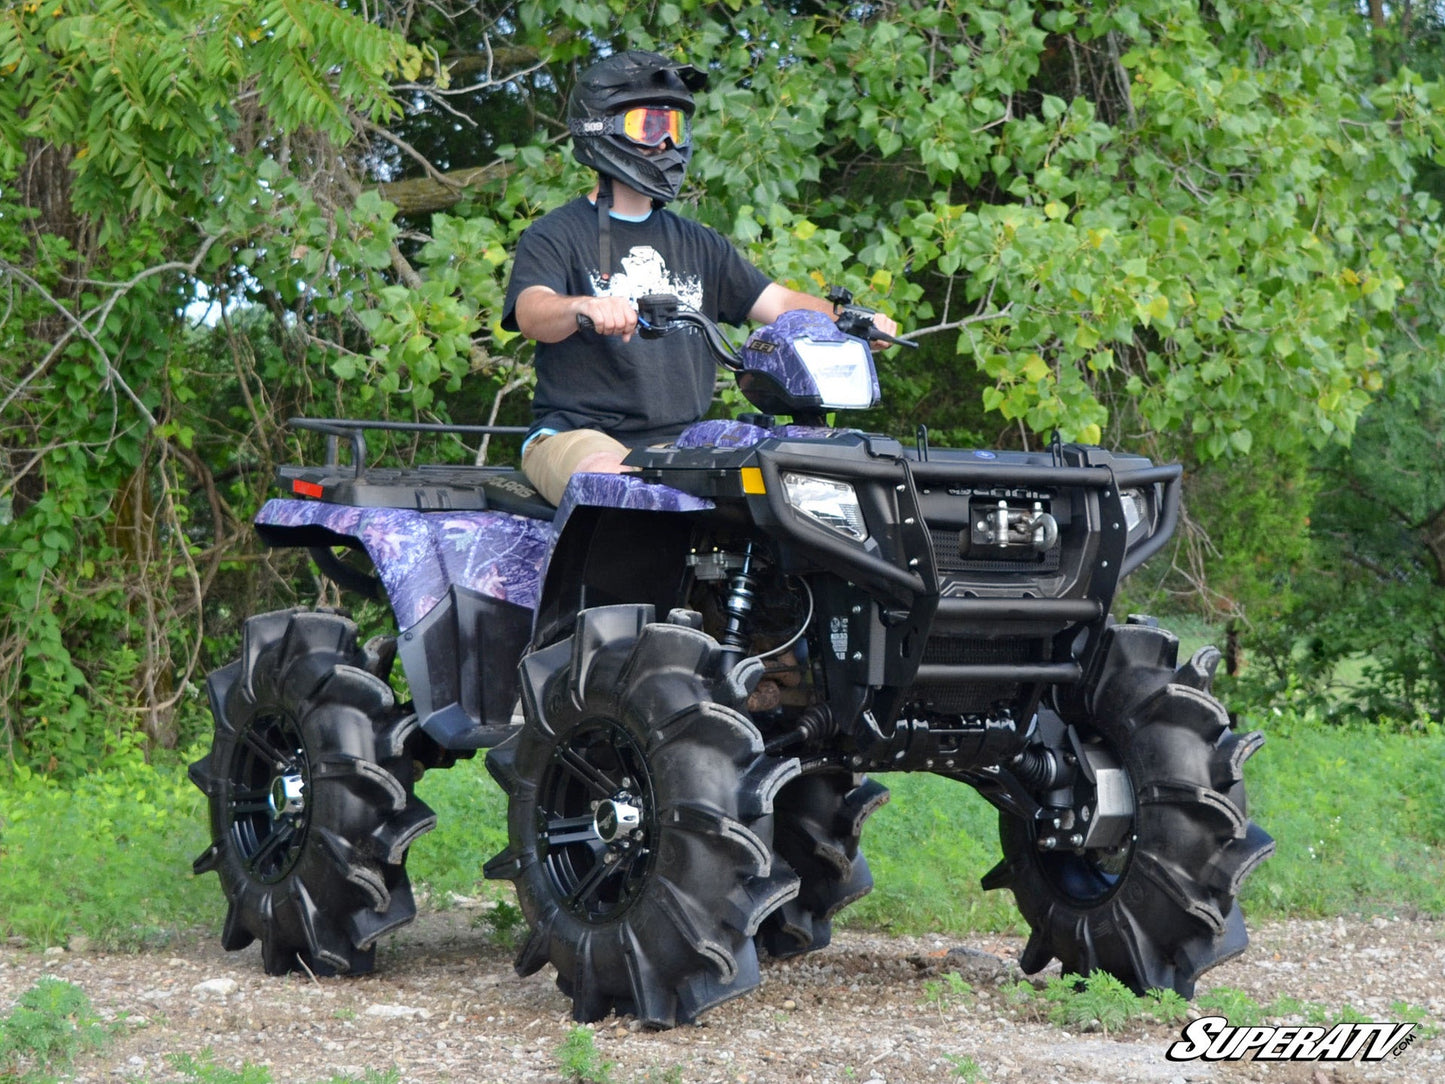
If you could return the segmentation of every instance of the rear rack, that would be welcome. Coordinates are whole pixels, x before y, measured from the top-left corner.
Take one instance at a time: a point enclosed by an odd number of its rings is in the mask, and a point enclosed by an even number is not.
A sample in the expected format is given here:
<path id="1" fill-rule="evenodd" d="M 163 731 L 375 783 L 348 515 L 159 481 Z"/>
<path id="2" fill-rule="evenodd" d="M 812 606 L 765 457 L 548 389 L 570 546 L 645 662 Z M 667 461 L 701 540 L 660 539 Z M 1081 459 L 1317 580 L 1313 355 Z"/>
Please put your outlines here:
<path id="1" fill-rule="evenodd" d="M 367 449 L 364 431 L 378 431 L 426 433 L 445 435 L 523 435 L 529 432 L 528 427 L 510 426 L 488 426 L 344 419 L 321 419 L 294 417 L 287 420 L 288 428 L 318 432 L 326 435 L 326 467 L 339 467 L 339 441 L 344 438 L 350 442 L 354 480 L 365 480 Z"/>
<path id="2" fill-rule="evenodd" d="M 287 494 L 348 506 L 405 508 L 423 512 L 494 510 L 539 519 L 552 519 L 556 509 L 542 498 L 517 468 L 458 464 L 436 464 L 411 467 L 369 467 L 365 431 L 452 435 L 519 436 L 529 431 L 523 427 L 304 418 L 291 418 L 289 427 L 326 435 L 326 462 L 310 466 L 283 465 L 278 468 L 278 482 Z M 341 463 L 340 443 L 344 440 L 350 445 L 351 463 Z"/>

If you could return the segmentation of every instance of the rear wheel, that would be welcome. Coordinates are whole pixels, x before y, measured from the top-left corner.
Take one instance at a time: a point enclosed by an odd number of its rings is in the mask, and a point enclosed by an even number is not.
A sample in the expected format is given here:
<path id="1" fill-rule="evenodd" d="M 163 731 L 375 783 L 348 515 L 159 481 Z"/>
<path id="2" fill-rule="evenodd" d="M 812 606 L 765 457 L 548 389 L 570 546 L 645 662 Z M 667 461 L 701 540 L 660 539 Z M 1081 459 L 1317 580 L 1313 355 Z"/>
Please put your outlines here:
<path id="1" fill-rule="evenodd" d="M 758 937 L 761 944 L 772 956 L 785 957 L 820 949 L 830 944 L 832 916 L 872 891 L 873 879 L 860 845 L 863 823 L 890 798 L 886 786 L 843 769 L 805 775 L 789 783 L 777 797 L 775 823 L 775 854 L 800 876 L 799 895 L 783 904 L 766 919 Z"/>
<path id="2" fill-rule="evenodd" d="M 221 942 L 227 950 L 240 950 L 259 938 L 266 972 L 274 974 L 305 968 L 319 974 L 364 973 L 373 969 L 376 938 L 410 921 L 416 913 L 404 863 L 410 843 L 436 824 L 431 810 L 414 796 L 407 743 L 416 726 L 415 716 L 397 708 L 385 675 L 390 652 L 357 646 L 355 624 L 336 614 L 288 610 L 254 617 L 245 624 L 242 657 L 207 679 L 215 727 L 211 752 L 190 767 L 190 777 L 208 797 L 213 843 L 194 863 L 196 873 L 217 871 L 228 906 Z"/>
<path id="3" fill-rule="evenodd" d="M 515 964 L 521 975 L 551 963 L 578 1021 L 596 1021 L 614 1010 L 658 1027 L 689 1021 L 707 1008 L 748 991 L 760 981 L 753 936 L 766 915 L 797 892 L 797 876 L 772 862 L 773 800 L 780 787 L 798 773 L 797 761 L 764 755 L 761 735 L 736 705 L 744 693 L 727 685 L 717 641 L 687 626 L 653 623 L 651 606 L 612 606 L 583 612 L 572 637 L 527 657 L 521 665 L 525 722 L 519 733 L 487 754 L 487 767 L 509 796 L 509 847 L 486 865 L 487 877 L 512 880 L 531 930 Z"/>
<path id="4" fill-rule="evenodd" d="M 1243 952 L 1249 940 L 1236 898 L 1244 880 L 1274 849 L 1273 839 L 1248 818 L 1242 765 L 1264 742 L 1261 734 L 1233 734 L 1224 708 L 1210 693 L 1218 652 L 1208 647 L 1176 671 L 1177 640 L 1170 634 L 1149 626 L 1129 625 L 1111 628 L 1103 666 L 1088 699 L 1088 717 L 1078 728 L 1087 750 L 1101 750 L 1098 763 L 1111 765 L 1109 787 L 1128 789 L 1134 818 L 1112 847 L 1083 850 L 1061 845 L 1063 834 L 1052 825 L 1003 813 L 999 826 L 1005 859 L 983 879 L 985 888 L 1011 888 L 1032 931 L 1020 963 L 1031 974 L 1058 957 L 1066 973 L 1110 972 L 1139 992 L 1149 988 L 1170 989 L 1191 998 L 1200 973 Z"/>

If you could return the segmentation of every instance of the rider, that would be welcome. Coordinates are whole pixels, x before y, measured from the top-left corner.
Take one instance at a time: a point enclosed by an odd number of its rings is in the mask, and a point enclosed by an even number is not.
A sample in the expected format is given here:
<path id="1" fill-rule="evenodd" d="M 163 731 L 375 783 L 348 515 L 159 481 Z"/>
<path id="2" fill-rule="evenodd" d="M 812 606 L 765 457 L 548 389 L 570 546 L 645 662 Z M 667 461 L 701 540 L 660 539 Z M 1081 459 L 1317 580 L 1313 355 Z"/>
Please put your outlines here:
<path id="1" fill-rule="evenodd" d="M 690 330 L 658 340 L 636 336 L 638 297 L 667 292 L 716 321 L 769 323 L 793 308 L 833 313 L 829 302 L 770 281 L 717 232 L 665 209 L 679 193 L 691 155 L 693 92 L 706 86 L 706 73 L 651 52 L 630 51 L 610 56 L 583 72 L 568 101 L 568 120 L 575 158 L 599 174 L 591 192 L 545 215 L 526 230 L 518 242 L 501 324 L 536 341 L 533 423 L 522 453 L 522 470 L 548 501 L 557 504 L 573 472 L 620 472 L 628 450 L 672 439 L 707 411 L 714 389 L 715 362 L 701 337 Z M 879 315 L 874 322 L 890 335 L 898 330 L 892 319 Z M 579 315 L 591 322 L 591 329 L 579 329 Z"/>

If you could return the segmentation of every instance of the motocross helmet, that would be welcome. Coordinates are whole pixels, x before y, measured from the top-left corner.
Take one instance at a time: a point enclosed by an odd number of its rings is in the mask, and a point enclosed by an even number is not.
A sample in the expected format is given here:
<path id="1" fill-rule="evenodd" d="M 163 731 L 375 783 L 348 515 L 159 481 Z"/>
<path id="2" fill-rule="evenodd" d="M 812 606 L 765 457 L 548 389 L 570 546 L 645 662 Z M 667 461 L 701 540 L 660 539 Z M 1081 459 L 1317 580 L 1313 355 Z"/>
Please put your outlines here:
<path id="1" fill-rule="evenodd" d="M 690 123 L 694 110 L 693 92 L 706 86 L 707 75 L 695 67 L 670 60 L 660 54 L 634 50 L 608 56 L 583 72 L 568 99 L 568 122 L 575 159 L 606 177 L 618 180 L 661 205 L 674 200 L 680 191 L 691 155 Z"/>

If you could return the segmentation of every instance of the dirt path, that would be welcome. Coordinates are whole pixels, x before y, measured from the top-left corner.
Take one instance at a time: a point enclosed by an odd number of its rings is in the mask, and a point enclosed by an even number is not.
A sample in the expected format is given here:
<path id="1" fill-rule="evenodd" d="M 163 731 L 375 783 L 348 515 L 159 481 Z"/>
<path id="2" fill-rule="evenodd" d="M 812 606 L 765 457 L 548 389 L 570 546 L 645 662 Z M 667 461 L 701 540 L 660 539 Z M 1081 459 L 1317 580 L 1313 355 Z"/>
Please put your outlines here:
<path id="1" fill-rule="evenodd" d="M 1164 1053 L 1180 1036 L 1180 1025 L 1129 1025 L 1122 1034 L 1078 1033 L 1026 1017 L 1009 1005 L 1000 984 L 1014 981 L 1019 941 L 1009 937 L 901 938 L 842 931 L 829 949 L 798 961 L 765 963 L 761 989 L 706 1014 L 700 1025 L 650 1033 L 613 1017 L 595 1027 L 595 1043 L 616 1082 L 891 1082 L 979 1080 L 1020 1084 L 1251 1081 L 1321 1084 L 1388 1080 L 1445 1083 L 1445 1037 L 1417 1037 L 1403 1053 L 1375 1064 L 1169 1062 Z M 340 1074 L 397 1068 L 405 1082 L 562 1081 L 557 1049 L 573 1025 L 548 970 L 524 980 L 512 974 L 510 951 L 492 943 L 474 910 L 429 913 L 381 948 L 376 975 L 352 980 L 272 979 L 261 973 L 258 948 L 226 955 L 212 939 L 187 939 L 155 954 L 120 955 L 52 949 L 44 956 L 13 947 L 0 949 L 0 1012 L 44 974 L 81 985 L 104 1017 L 130 1014 L 123 1034 L 100 1054 L 86 1056 L 66 1079 L 77 1081 L 179 1081 L 166 1056 L 212 1049 L 217 1065 L 266 1064 L 277 1084 L 314 1084 Z M 1432 1022 L 1445 1022 L 1445 922 L 1367 921 L 1290 922 L 1257 926 L 1249 954 L 1208 974 L 1200 992 L 1222 986 L 1243 991 L 1260 1006 L 1284 996 L 1357 1011 L 1361 1020 L 1400 1021 L 1402 1012 L 1423 1011 Z M 942 976 L 957 970 L 973 991 L 953 997 Z"/>

